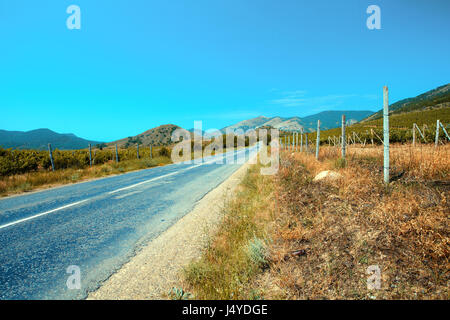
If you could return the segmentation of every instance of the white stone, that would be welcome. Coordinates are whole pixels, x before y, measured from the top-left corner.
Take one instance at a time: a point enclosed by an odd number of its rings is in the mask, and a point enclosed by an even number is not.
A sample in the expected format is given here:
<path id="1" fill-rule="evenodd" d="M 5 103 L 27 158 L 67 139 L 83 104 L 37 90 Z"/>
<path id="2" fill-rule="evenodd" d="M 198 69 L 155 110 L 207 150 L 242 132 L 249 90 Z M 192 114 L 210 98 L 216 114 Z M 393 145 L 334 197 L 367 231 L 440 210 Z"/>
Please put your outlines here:
<path id="1" fill-rule="evenodd" d="M 342 175 L 336 172 L 328 170 L 324 171 L 323 171 L 317 174 L 313 180 L 314 181 L 319 181 L 324 179 L 335 180 L 342 178 Z"/>

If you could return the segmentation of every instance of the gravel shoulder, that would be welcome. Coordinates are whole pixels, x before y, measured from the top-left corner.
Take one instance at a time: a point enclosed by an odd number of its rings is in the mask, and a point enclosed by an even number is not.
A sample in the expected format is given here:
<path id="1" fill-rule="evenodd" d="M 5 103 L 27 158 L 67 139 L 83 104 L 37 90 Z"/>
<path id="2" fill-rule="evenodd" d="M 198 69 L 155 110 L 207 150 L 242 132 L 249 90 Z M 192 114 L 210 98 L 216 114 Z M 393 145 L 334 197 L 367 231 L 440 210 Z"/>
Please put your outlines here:
<path id="1" fill-rule="evenodd" d="M 250 165 L 251 160 L 244 164 L 227 179 L 216 188 L 204 196 L 197 204 L 192 211 L 179 220 L 171 227 L 140 250 L 130 261 L 125 264 L 96 290 L 88 295 L 87 300 L 126 300 L 167 299 L 167 294 L 172 287 L 179 286 L 180 280 L 180 271 L 192 260 L 200 257 L 203 249 L 206 245 L 209 237 L 214 231 L 215 226 L 220 222 L 222 215 L 222 208 L 227 198 L 231 197 L 241 180 L 245 175 Z"/>

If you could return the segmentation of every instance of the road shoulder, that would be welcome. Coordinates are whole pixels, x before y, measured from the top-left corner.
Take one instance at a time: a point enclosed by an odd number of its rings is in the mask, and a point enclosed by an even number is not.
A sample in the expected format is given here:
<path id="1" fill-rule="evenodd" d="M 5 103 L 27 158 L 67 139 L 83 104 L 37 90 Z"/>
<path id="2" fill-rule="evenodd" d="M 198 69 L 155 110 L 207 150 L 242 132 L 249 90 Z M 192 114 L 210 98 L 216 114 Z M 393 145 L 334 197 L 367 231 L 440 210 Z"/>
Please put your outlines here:
<path id="1" fill-rule="evenodd" d="M 180 271 L 191 261 L 201 256 L 202 250 L 207 243 L 208 235 L 212 233 L 215 226 L 221 221 L 221 210 L 227 198 L 231 196 L 250 166 L 248 161 L 216 188 L 204 196 L 196 205 L 192 211 L 183 217 L 167 230 L 148 244 L 107 280 L 96 291 L 89 294 L 87 300 L 118 300 L 133 299 L 137 300 L 150 299 L 165 299 L 169 290 L 180 282 Z"/>

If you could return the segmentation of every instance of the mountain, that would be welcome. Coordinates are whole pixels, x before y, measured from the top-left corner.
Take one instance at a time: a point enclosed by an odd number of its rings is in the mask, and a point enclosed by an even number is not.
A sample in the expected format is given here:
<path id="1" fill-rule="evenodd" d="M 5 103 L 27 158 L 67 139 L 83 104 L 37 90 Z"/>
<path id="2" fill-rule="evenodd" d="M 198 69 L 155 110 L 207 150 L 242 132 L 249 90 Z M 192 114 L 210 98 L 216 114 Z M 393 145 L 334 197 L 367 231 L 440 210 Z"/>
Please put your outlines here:
<path id="1" fill-rule="evenodd" d="M 306 127 L 314 130 L 311 131 L 315 131 L 317 127 L 317 120 L 321 120 L 321 130 L 325 130 L 333 128 L 340 127 L 342 120 L 342 115 L 346 115 L 346 124 L 354 124 L 374 113 L 371 111 L 325 111 L 313 115 L 302 118 L 303 121 Z"/>
<path id="2" fill-rule="evenodd" d="M 367 117 L 373 113 L 372 111 L 325 111 L 313 115 L 301 118 L 297 117 L 284 118 L 280 117 L 274 117 L 270 118 L 262 116 L 247 120 L 242 121 L 230 126 L 223 128 L 221 132 L 225 132 L 228 129 L 236 130 L 237 129 L 241 129 L 245 131 L 249 129 L 253 129 L 270 126 L 274 128 L 286 131 L 299 131 L 303 129 L 305 131 L 315 131 L 317 127 L 317 120 L 321 120 L 321 129 L 324 130 L 340 126 L 342 114 L 346 114 L 347 123 L 355 123 Z"/>
<path id="3" fill-rule="evenodd" d="M 225 132 L 226 129 L 236 130 L 241 128 L 244 132 L 245 131 L 249 129 L 254 129 L 262 126 L 274 118 L 269 118 L 262 116 L 255 118 L 241 121 L 233 125 L 228 126 L 222 129 L 221 131 Z"/>
<path id="4" fill-rule="evenodd" d="M 73 134 L 63 134 L 57 133 L 48 129 L 37 129 L 35 130 L 25 132 L 21 131 L 14 131 L 0 130 L 0 147 L 4 148 L 23 149 L 34 149 L 43 150 L 48 148 L 48 143 L 51 143 L 52 147 L 62 150 L 79 149 L 87 148 L 89 144 L 95 145 L 101 143 L 97 141 L 91 141 L 80 138 Z"/>
<path id="5" fill-rule="evenodd" d="M 172 124 L 167 124 L 153 128 L 135 136 L 130 136 L 130 137 L 107 143 L 109 146 L 117 144 L 119 148 L 120 147 L 126 147 L 134 145 L 138 143 L 145 146 L 150 146 L 167 145 L 170 143 L 172 132 L 177 129 L 182 128 Z"/>
<path id="6" fill-rule="evenodd" d="M 408 112 L 425 110 L 433 108 L 443 108 L 450 107 L 450 83 L 431 90 L 412 98 L 407 98 L 399 101 L 389 106 L 389 114 L 396 114 Z M 364 122 L 377 119 L 382 118 L 383 110 L 379 110 L 379 111 L 370 116 L 363 120 Z"/>

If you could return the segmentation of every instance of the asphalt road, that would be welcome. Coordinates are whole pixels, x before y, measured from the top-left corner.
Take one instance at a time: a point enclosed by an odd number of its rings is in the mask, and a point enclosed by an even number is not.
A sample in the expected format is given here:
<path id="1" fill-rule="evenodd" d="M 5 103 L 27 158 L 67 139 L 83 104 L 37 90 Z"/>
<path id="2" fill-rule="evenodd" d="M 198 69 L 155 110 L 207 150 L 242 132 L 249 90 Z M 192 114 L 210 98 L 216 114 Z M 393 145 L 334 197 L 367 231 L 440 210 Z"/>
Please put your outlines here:
<path id="1" fill-rule="evenodd" d="M 197 201 L 227 178 L 243 164 L 227 164 L 230 158 L 238 159 L 241 163 L 257 150 L 257 146 L 204 159 L 202 164 L 174 164 L 66 186 L 0 200 L 0 299 L 84 299 L 88 292 L 94 290 L 132 256 L 137 249 L 169 227 L 192 209 Z M 81 289 L 69 289 L 66 283 L 71 274 L 67 273 L 68 266 L 78 266 L 81 273 Z M 223 164 L 214 163 L 220 158 L 225 159 Z"/>

